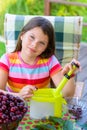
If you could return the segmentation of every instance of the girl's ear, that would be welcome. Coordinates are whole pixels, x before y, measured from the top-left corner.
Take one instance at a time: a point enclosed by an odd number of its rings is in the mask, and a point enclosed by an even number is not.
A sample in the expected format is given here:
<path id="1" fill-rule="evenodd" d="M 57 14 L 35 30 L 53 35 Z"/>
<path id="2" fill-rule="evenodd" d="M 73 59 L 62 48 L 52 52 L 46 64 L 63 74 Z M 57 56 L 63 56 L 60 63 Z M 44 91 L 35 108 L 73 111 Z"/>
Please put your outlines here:
<path id="1" fill-rule="evenodd" d="M 22 41 L 23 36 L 21 34 L 20 38 Z"/>
<path id="2" fill-rule="evenodd" d="M 23 35 L 24 33 L 23 31 L 20 35 L 20 39 L 22 40 L 23 39 Z"/>

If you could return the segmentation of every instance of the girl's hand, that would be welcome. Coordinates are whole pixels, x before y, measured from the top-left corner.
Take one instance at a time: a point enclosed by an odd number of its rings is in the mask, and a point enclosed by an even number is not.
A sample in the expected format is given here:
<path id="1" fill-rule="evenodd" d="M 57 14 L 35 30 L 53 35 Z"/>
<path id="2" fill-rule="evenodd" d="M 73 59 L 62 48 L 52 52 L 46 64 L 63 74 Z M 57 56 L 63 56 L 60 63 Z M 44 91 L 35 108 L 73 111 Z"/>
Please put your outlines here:
<path id="1" fill-rule="evenodd" d="M 71 63 L 73 62 L 79 66 L 79 70 L 81 70 L 80 66 L 80 62 L 75 59 L 74 59 L 69 63 L 67 63 L 64 67 L 61 72 L 62 72 L 63 75 L 67 73 L 68 72 L 70 72 L 68 71 L 74 69 L 72 68 L 72 64 Z M 77 67 L 76 71 L 78 69 Z"/>
<path id="2" fill-rule="evenodd" d="M 33 92 L 37 89 L 33 86 L 31 85 L 25 85 L 27 86 L 23 87 L 23 89 L 21 89 L 20 93 L 19 91 L 19 96 L 23 98 L 23 99 L 32 97 L 33 96 Z"/>

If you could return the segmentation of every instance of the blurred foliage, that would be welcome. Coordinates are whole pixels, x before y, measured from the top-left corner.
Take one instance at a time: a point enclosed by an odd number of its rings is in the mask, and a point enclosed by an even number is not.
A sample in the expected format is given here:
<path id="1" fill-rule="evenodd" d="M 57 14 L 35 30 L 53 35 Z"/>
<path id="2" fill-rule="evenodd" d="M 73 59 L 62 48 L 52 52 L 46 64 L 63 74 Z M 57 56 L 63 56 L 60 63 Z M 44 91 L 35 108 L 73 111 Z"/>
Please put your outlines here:
<path id="1" fill-rule="evenodd" d="M 1 47 L 0 52 L 0 58 L 6 51 L 5 44 L 2 42 L 0 42 L 0 49 Z"/>
<path id="2" fill-rule="evenodd" d="M 4 31 L 4 17 L 6 13 L 17 14 L 22 14 L 27 15 L 25 14 L 29 15 L 27 14 L 32 15 L 44 15 L 44 0 L 13 0 L 15 1 L 9 0 L 0 0 L 0 7 L 1 5 L 0 10 L 0 35 L 3 35 Z M 52 3 L 51 6 L 51 15 L 58 16 L 82 16 L 84 17 L 83 21 L 87 22 L 87 16 L 86 18 L 87 12 L 87 11 L 86 7 L 82 7 L 67 5 L 60 4 L 54 3 Z M 87 41 L 87 39 L 85 35 L 86 32 L 87 34 L 87 29 L 85 28 L 83 28 L 83 39 L 81 39 Z M 85 1 L 83 2 L 83 0 L 67 0 L 68 1 L 80 2 L 85 3 L 87 3 L 87 0 L 84 0 Z"/>
<path id="3" fill-rule="evenodd" d="M 62 4 L 52 3 L 51 6 L 51 15 L 64 16 L 83 16 L 83 22 L 87 23 L 87 7 L 79 6 L 66 5 Z M 86 33 L 87 35 L 87 27 L 85 26 L 83 26 L 82 33 L 82 41 L 87 42 L 87 38 Z M 78 2 L 87 4 L 87 0 L 84 0 L 84 3 L 83 0 L 68 0 L 66 1 L 74 2 Z"/>

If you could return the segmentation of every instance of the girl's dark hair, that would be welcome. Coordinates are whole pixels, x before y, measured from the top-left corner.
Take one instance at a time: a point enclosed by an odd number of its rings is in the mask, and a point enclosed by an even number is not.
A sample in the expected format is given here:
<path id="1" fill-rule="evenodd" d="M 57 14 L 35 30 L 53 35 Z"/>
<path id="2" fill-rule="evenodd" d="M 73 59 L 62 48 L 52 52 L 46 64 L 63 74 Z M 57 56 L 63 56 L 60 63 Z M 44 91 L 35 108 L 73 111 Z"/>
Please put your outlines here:
<path id="1" fill-rule="evenodd" d="M 17 42 L 16 47 L 14 51 L 14 52 L 19 51 L 21 51 L 22 47 L 22 43 L 21 38 L 20 38 L 22 34 L 36 27 L 40 27 L 43 31 L 45 35 L 46 34 L 48 37 L 48 41 L 49 39 L 48 44 L 48 45 L 46 49 L 40 56 L 40 57 L 44 58 L 48 58 L 54 54 L 55 52 L 55 42 L 54 29 L 50 21 L 47 19 L 43 17 L 42 17 L 38 16 L 40 17 L 35 17 L 30 20 L 29 21 L 22 29 L 19 35 Z"/>

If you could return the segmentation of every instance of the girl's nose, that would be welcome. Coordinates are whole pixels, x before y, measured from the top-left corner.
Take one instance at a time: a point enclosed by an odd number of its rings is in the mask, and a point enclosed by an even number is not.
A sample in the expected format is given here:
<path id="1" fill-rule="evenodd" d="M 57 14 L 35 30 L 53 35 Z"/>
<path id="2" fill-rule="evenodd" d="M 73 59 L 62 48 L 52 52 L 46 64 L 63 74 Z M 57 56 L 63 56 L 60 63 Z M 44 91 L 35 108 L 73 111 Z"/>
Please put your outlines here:
<path id="1" fill-rule="evenodd" d="M 32 45 L 35 49 L 37 47 L 37 43 L 38 42 L 34 41 L 33 40 Z"/>

